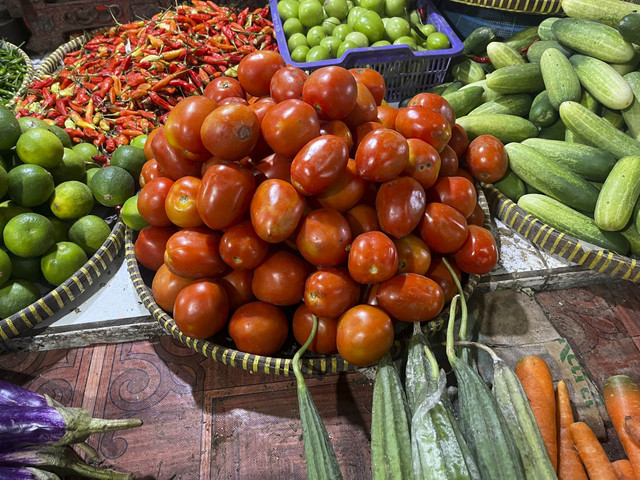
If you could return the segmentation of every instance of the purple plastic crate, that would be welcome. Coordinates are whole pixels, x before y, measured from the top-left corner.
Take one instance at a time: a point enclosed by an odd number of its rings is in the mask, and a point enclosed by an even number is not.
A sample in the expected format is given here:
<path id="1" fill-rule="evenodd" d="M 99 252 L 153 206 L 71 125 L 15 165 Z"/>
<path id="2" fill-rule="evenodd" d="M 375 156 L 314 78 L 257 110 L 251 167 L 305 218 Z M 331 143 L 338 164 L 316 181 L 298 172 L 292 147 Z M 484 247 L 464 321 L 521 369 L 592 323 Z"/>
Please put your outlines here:
<path id="1" fill-rule="evenodd" d="M 448 49 L 424 51 L 413 51 L 406 45 L 358 48 L 348 50 L 340 58 L 302 63 L 292 61 L 287 46 L 287 42 L 282 27 L 282 22 L 277 12 L 277 0 L 270 0 L 271 13 L 278 45 L 285 62 L 304 70 L 313 70 L 326 66 L 337 65 L 345 68 L 366 67 L 373 68 L 382 74 L 386 83 L 386 94 L 385 98 L 387 102 L 396 102 L 421 92 L 428 88 L 442 83 L 451 60 L 462 52 L 463 44 L 444 18 L 436 9 L 430 0 L 417 0 L 417 8 L 424 10 L 423 23 L 433 24 L 439 32 L 446 33 L 452 46 Z"/>

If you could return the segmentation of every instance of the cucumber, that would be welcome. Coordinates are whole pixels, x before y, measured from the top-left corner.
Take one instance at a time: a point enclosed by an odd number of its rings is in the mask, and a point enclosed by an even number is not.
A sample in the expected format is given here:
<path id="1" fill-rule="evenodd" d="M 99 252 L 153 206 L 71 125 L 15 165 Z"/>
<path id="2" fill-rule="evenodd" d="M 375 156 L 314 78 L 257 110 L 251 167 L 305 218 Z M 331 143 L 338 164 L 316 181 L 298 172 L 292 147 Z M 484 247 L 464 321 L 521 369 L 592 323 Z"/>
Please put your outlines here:
<path id="1" fill-rule="evenodd" d="M 502 42 L 519 52 L 531 46 L 535 41 L 539 39 L 538 34 L 538 26 L 532 26 L 521 30 Z"/>
<path id="2" fill-rule="evenodd" d="M 531 138 L 522 142 L 522 144 L 532 148 L 563 167 L 589 181 L 602 182 L 606 179 L 617 160 L 609 153 L 592 146 L 575 143 L 537 138 Z"/>
<path id="3" fill-rule="evenodd" d="M 525 63 L 524 59 L 518 51 L 502 42 L 494 42 L 489 43 L 487 46 L 487 54 L 493 66 L 497 69 L 515 65 L 521 65 Z"/>
<path id="4" fill-rule="evenodd" d="M 622 76 L 608 64 L 598 59 L 589 56 L 576 54 L 572 56 L 569 60 L 573 66 L 582 86 L 599 102 L 603 105 L 609 108 L 619 110 L 626 108 L 631 104 L 634 98 L 632 89 Z"/>
<path id="5" fill-rule="evenodd" d="M 547 127 L 541 129 L 539 133 L 537 138 L 547 139 L 552 140 L 565 140 L 566 128 L 564 124 L 560 118 L 555 123 Z"/>
<path id="6" fill-rule="evenodd" d="M 595 20 L 611 27 L 616 28 L 623 17 L 628 14 L 640 11 L 640 7 L 633 3 L 620 0 L 563 0 L 561 4 L 562 8 L 566 15 L 573 18 Z"/>
<path id="7" fill-rule="evenodd" d="M 554 40 L 549 40 L 547 41 L 539 41 L 535 43 L 528 49 L 527 53 L 527 57 L 530 63 L 540 63 L 540 59 L 543 52 L 550 48 L 555 48 L 568 58 L 575 53 L 573 50 L 566 47 L 558 42 Z"/>
<path id="8" fill-rule="evenodd" d="M 453 82 L 446 82 L 429 88 L 424 92 L 429 93 L 433 93 L 438 95 L 442 95 L 444 92 Z M 405 103 L 404 107 L 413 97 L 408 97 L 407 99 L 403 99 L 400 103 L 406 102 Z"/>
<path id="9" fill-rule="evenodd" d="M 481 66 L 476 62 L 468 58 L 465 58 L 451 66 L 451 73 L 454 79 L 460 81 L 464 84 L 468 84 L 485 78 L 486 76 L 485 72 Z"/>
<path id="10" fill-rule="evenodd" d="M 627 227 L 619 232 L 626 238 L 630 245 L 631 253 L 637 256 L 640 256 L 640 234 L 636 228 L 634 223 L 630 223 Z"/>
<path id="11" fill-rule="evenodd" d="M 580 81 L 569 59 L 558 50 L 553 48 L 549 48 L 543 52 L 540 61 L 540 66 L 544 84 L 551 104 L 556 111 L 563 101 L 580 101 L 582 90 Z"/>
<path id="12" fill-rule="evenodd" d="M 516 202 L 523 195 L 527 193 L 525 183 L 512 171 L 509 169 L 503 178 L 493 184 L 498 190 L 514 202 Z"/>
<path id="13" fill-rule="evenodd" d="M 557 40 L 551 29 L 552 25 L 555 21 L 559 20 L 560 17 L 548 17 L 543 20 L 538 26 L 538 35 L 541 40 L 545 41 L 552 40 Z"/>
<path id="14" fill-rule="evenodd" d="M 460 90 L 464 85 L 464 83 L 458 80 L 453 80 L 455 81 L 450 82 L 440 95 L 444 95 Z"/>
<path id="15" fill-rule="evenodd" d="M 483 102 L 482 97 L 484 93 L 484 89 L 480 85 L 467 88 L 461 89 L 451 93 L 442 95 L 443 98 L 449 102 L 457 118 L 468 114 L 472 110 L 477 107 Z"/>
<path id="16" fill-rule="evenodd" d="M 598 114 L 602 108 L 598 101 L 590 94 L 587 90 L 583 89 L 581 98 L 580 103 L 591 111 Z M 575 133 L 569 129 L 565 128 L 565 139 L 567 142 L 585 144 L 589 143 L 579 134 Z"/>
<path id="17" fill-rule="evenodd" d="M 636 70 L 640 65 L 640 53 L 637 51 L 639 47 L 633 46 L 636 51 L 633 57 L 629 62 L 621 63 L 610 63 L 608 64 L 621 75 L 623 76 L 627 74 Z"/>
<path id="18" fill-rule="evenodd" d="M 634 54 L 633 46 L 629 42 L 625 41 L 616 29 L 595 21 L 572 18 L 563 18 L 553 23 L 552 30 L 558 41 L 566 46 L 586 55 L 588 55 L 606 62 L 623 63 L 631 60 Z"/>
<path id="19" fill-rule="evenodd" d="M 521 179 L 543 193 L 556 199 L 567 205 L 584 212 L 593 212 L 598 198 L 598 190 L 587 181 L 552 161 L 531 147 L 518 143 L 510 143 L 504 146 L 509 158 L 509 166 Z"/>
<path id="20" fill-rule="evenodd" d="M 539 64 L 529 63 L 512 66 L 499 69 L 487 76 L 487 86 L 491 89 L 502 94 L 527 93 L 538 93 L 544 89 L 544 83 Z"/>
<path id="21" fill-rule="evenodd" d="M 631 105 L 622 111 L 621 113 L 626 125 L 629 130 L 629 135 L 637 140 L 640 140 L 640 72 L 632 72 L 627 74 L 623 77 L 632 89 L 634 95 L 634 99 Z"/>
<path id="22" fill-rule="evenodd" d="M 547 90 L 542 90 L 533 100 L 528 117 L 533 124 L 541 128 L 549 126 L 556 122 L 559 117 L 558 111 L 554 108 L 549 99 Z"/>
<path id="23" fill-rule="evenodd" d="M 502 95 L 488 88 L 486 84 L 486 79 L 484 79 L 464 86 L 461 88 L 464 89 L 474 87 L 482 87 L 484 91 L 482 97 L 482 102 L 485 103 L 494 100 L 498 98 Z"/>
<path id="24" fill-rule="evenodd" d="M 506 114 L 524 117 L 528 115 L 532 102 L 532 97 L 528 94 L 515 94 L 511 95 L 504 95 L 481 105 L 472 110 L 468 115 L 491 114 Z"/>
<path id="25" fill-rule="evenodd" d="M 627 156 L 618 160 L 605 180 L 599 195 L 594 214 L 594 221 L 599 228 L 609 231 L 617 231 L 623 229 L 630 220 L 637 201 L 640 196 L 640 156 Z"/>
<path id="26" fill-rule="evenodd" d="M 640 13 L 631 13 L 624 16 L 619 22 L 617 28 L 619 32 L 623 39 L 631 43 L 640 44 Z"/>
<path id="27" fill-rule="evenodd" d="M 496 29 L 490 26 L 481 26 L 472 31 L 463 42 L 463 55 L 478 55 L 482 53 L 490 42 L 496 39 L 497 35 Z"/>
<path id="28" fill-rule="evenodd" d="M 565 102 L 560 106 L 559 113 L 564 123 L 569 130 L 582 136 L 588 143 L 612 154 L 617 159 L 630 155 L 640 155 L 640 142 L 630 137 L 614 127 L 608 122 L 577 102 Z"/>
<path id="29" fill-rule="evenodd" d="M 544 223 L 566 234 L 613 252 L 625 255 L 629 249 L 629 243 L 620 232 L 609 232 L 601 230 L 590 217 L 579 212 L 548 196 L 539 194 L 525 194 L 516 202 L 521 209 L 534 216 Z"/>
<path id="30" fill-rule="evenodd" d="M 528 138 L 537 136 L 538 128 L 528 120 L 514 115 L 498 114 L 483 114 L 481 115 L 465 116 L 457 118 L 456 122 L 464 128 L 470 140 L 484 134 L 488 134 L 494 136 L 504 143 L 521 141 Z"/>
<path id="31" fill-rule="evenodd" d="M 624 130 L 625 126 L 626 126 L 623 118 L 620 112 L 612 110 L 604 106 L 601 111 L 601 117 L 607 121 L 618 130 Z"/>

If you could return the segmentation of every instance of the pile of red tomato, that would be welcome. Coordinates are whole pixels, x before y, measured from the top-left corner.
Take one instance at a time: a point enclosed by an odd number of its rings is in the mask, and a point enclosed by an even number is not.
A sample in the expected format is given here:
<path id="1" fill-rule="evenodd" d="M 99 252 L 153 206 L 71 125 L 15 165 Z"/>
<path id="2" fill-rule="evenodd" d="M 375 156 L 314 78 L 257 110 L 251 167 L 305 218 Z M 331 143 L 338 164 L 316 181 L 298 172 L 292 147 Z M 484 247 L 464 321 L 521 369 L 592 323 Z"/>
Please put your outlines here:
<path id="1" fill-rule="evenodd" d="M 497 248 L 477 201 L 473 180 L 503 176 L 507 161 L 501 144 L 492 137 L 480 137 L 469 144 L 465 131 L 456 123 L 453 109 L 441 96 L 425 93 L 415 96 L 407 108 L 384 106 L 385 81 L 375 70 L 326 67 L 310 73 L 286 65 L 279 54 L 266 50 L 249 54 L 238 66 L 237 79 L 221 77 L 211 82 L 202 96 L 188 97 L 178 103 L 163 126 L 153 131 L 144 146 L 148 160 L 140 178 L 139 213 L 150 225 L 141 230 L 134 246 L 140 264 L 156 272 L 151 286 L 155 302 L 170 313 L 183 334 L 200 339 L 227 332 L 239 351 L 272 356 L 282 348 L 291 332 L 301 345 L 310 335 L 313 314 L 318 317 L 318 332 L 309 350 L 321 354 L 339 353 L 347 361 L 359 367 L 377 362 L 392 347 L 395 322 L 427 321 L 437 316 L 456 292 L 455 282 L 441 260 L 445 255 L 458 275 L 489 273 L 497 261 Z M 458 162 L 465 154 L 465 170 Z"/>

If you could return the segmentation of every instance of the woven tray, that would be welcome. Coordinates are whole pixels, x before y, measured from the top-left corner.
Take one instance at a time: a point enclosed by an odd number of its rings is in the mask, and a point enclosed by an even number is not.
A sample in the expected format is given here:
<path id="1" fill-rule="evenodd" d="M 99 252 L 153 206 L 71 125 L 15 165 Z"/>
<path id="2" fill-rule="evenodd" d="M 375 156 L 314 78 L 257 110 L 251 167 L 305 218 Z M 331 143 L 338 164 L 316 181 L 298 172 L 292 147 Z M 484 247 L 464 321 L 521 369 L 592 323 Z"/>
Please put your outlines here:
<path id="1" fill-rule="evenodd" d="M 617 254 L 585 242 L 567 234 L 561 232 L 544 223 L 526 212 L 492 185 L 482 184 L 492 213 L 509 227 L 546 252 L 550 254 L 618 279 L 623 279 L 636 283 L 640 283 L 640 265 L 636 259 Z"/>
<path id="2" fill-rule="evenodd" d="M 10 49 L 15 51 L 23 57 L 27 70 L 23 78 L 23 80 L 18 90 L 12 100 L 11 100 L 6 104 L 7 108 L 12 109 L 16 102 L 22 98 L 29 84 L 32 82 L 34 74 L 34 67 L 32 62 L 30 58 L 22 49 L 15 45 L 9 42 L 4 41 L 4 44 Z"/>
<path id="3" fill-rule="evenodd" d="M 536 14 L 548 15 L 562 12 L 561 4 L 561 0 L 450 0 L 459 3 L 480 7 L 494 9 L 509 12 Z"/>

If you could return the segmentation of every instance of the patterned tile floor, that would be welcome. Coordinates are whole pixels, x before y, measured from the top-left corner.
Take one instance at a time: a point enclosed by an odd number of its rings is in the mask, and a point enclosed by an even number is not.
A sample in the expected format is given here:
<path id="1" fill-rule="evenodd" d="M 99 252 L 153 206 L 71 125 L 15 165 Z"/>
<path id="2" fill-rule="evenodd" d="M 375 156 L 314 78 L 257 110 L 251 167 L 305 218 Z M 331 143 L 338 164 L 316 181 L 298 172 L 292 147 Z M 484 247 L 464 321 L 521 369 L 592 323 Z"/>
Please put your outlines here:
<path id="1" fill-rule="evenodd" d="M 250 373 L 213 362 L 178 344 L 168 336 L 151 341 L 93 346 L 78 349 L 16 353 L 0 356 L 0 377 L 50 395 L 66 405 L 84 407 L 94 415 L 109 418 L 137 417 L 145 421 L 143 426 L 133 430 L 91 436 L 89 443 L 97 449 L 106 466 L 133 473 L 140 480 L 243 479 L 305 479 L 306 475 L 294 378 Z M 610 374 L 625 373 L 640 381 L 640 299 L 637 286 L 627 282 L 615 283 L 534 294 L 534 299 L 549 323 L 568 340 L 577 356 L 599 388 Z M 320 413 L 326 423 L 345 478 L 352 480 L 369 479 L 369 438 L 371 411 L 372 383 L 360 372 L 307 379 L 311 392 Z M 621 454 L 614 437 L 606 449 L 613 460 Z"/>

